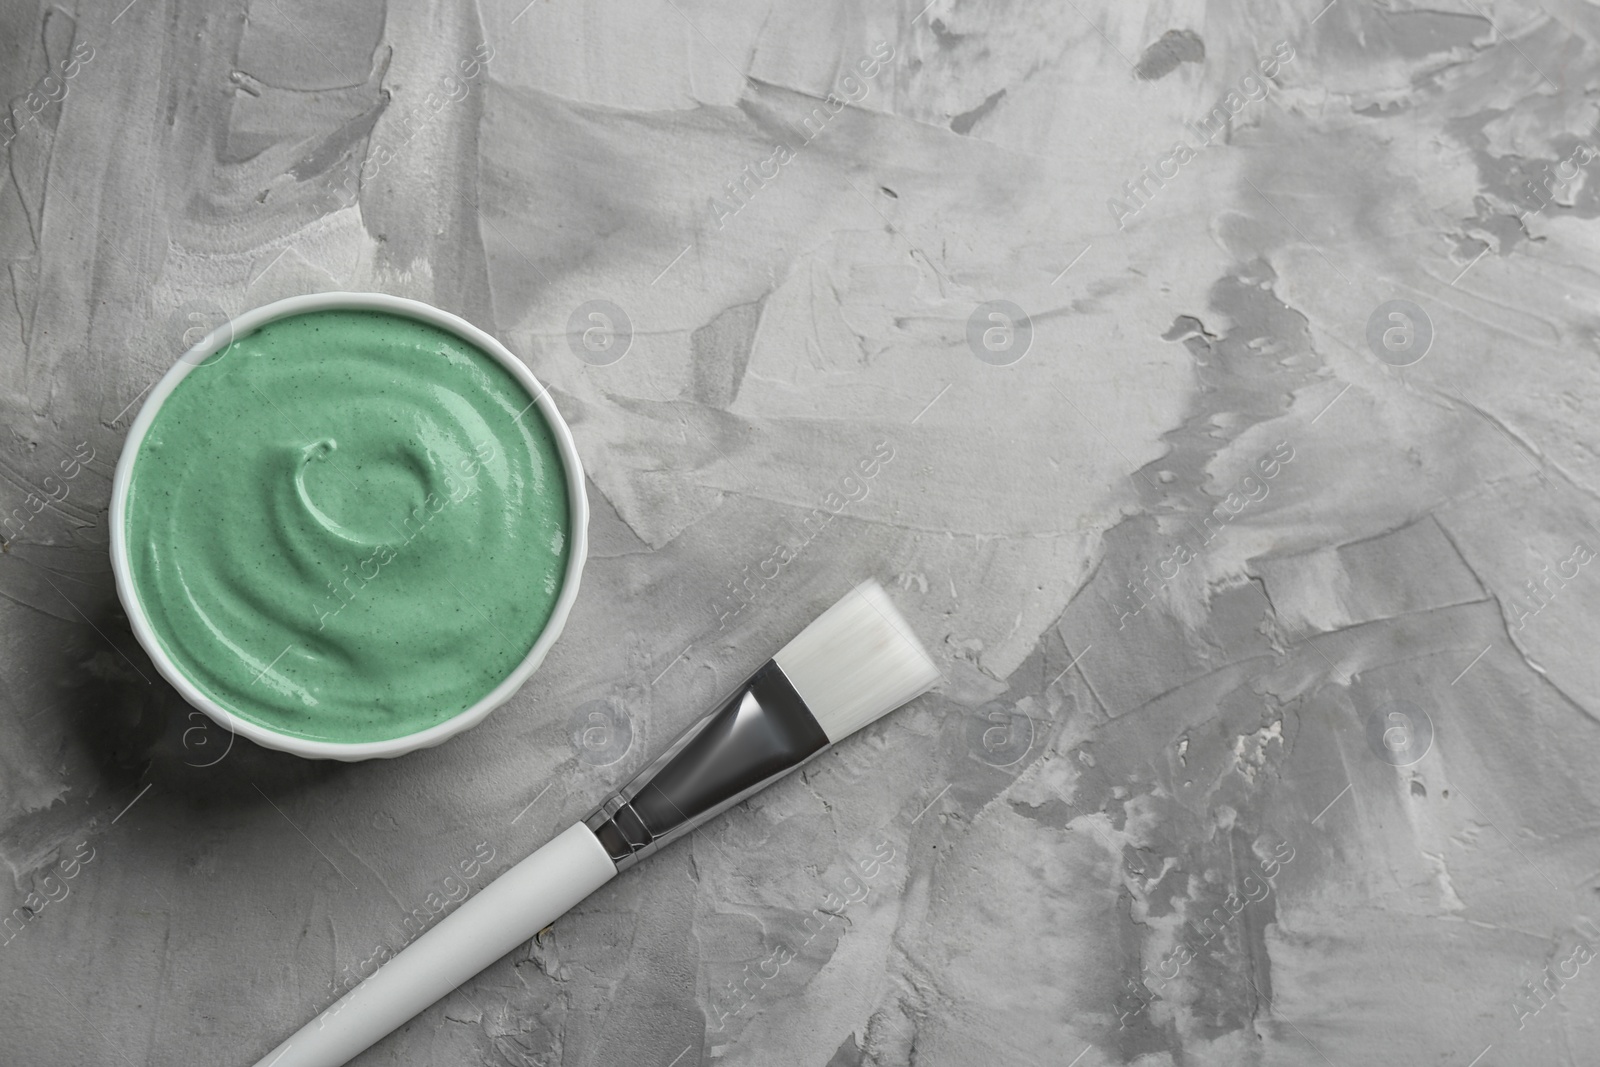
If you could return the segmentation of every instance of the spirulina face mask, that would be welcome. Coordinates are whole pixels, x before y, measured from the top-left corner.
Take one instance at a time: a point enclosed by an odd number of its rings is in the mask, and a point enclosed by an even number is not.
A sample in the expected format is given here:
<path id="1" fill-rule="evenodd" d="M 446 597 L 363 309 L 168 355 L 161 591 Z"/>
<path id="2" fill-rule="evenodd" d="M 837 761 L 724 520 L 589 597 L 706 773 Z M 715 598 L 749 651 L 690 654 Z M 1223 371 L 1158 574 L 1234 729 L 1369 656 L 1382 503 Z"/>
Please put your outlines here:
<path id="1" fill-rule="evenodd" d="M 497 361 L 455 333 L 400 315 L 368 310 L 321 310 L 274 320 L 241 337 L 188 373 L 157 410 L 134 458 L 124 520 L 134 589 L 159 644 L 183 675 L 221 708 L 287 736 L 335 742 L 381 741 L 413 734 L 449 719 L 487 695 L 518 666 L 543 631 L 561 593 L 570 543 L 569 487 L 552 430 L 526 389 Z"/>

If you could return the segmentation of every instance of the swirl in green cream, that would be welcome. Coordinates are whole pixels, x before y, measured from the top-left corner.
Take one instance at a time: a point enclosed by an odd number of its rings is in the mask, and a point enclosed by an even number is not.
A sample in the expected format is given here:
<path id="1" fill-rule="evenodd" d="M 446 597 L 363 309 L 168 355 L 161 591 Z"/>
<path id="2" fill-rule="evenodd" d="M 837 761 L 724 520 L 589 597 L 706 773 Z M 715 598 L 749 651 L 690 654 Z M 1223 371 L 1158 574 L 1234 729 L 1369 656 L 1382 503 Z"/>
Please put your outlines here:
<path id="1" fill-rule="evenodd" d="M 189 373 L 162 403 L 134 459 L 125 519 L 134 588 L 161 645 L 181 672 L 223 708 L 281 734 L 337 742 L 375 741 L 407 735 L 445 721 L 485 696 L 522 661 L 550 618 L 563 582 L 569 545 L 569 491 L 552 431 L 521 384 L 500 364 L 457 335 L 400 315 L 333 309 L 276 320 L 245 336 Z"/>

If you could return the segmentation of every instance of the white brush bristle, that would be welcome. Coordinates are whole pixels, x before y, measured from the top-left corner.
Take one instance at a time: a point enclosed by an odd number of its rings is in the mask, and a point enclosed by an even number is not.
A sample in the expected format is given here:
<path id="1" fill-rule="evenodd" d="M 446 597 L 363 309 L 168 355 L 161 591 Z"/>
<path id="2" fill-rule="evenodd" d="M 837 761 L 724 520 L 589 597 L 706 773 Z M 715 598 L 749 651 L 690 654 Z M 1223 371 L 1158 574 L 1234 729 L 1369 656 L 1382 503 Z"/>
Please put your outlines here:
<path id="1" fill-rule="evenodd" d="M 933 687 L 940 679 L 939 671 L 880 585 L 873 580 L 862 583 L 815 620 L 773 657 L 834 744 Z"/>

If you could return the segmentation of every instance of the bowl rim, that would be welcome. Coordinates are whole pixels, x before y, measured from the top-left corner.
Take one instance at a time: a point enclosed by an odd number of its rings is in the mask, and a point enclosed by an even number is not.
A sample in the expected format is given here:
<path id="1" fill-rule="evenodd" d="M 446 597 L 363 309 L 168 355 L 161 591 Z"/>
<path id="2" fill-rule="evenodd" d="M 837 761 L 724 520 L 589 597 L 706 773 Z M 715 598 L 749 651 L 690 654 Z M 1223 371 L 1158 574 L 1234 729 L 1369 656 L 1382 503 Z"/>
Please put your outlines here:
<path id="1" fill-rule="evenodd" d="M 545 388 L 521 360 L 496 338 L 457 315 L 420 301 L 378 293 L 328 292 L 283 298 L 245 311 L 215 329 L 185 352 L 148 393 L 124 443 L 114 473 L 109 514 L 111 559 L 117 593 L 138 642 L 160 672 L 188 702 L 234 733 L 262 746 L 308 758 L 348 761 L 394 757 L 438 744 L 474 726 L 511 698 L 536 670 L 563 629 L 577 595 L 587 551 L 588 506 L 584 474 L 570 429 Z M 569 552 L 562 587 L 548 621 L 523 659 L 490 693 L 444 721 L 417 732 L 383 741 L 337 742 L 296 737 L 247 720 L 223 708 L 190 680 L 168 656 L 150 623 L 133 582 L 126 532 L 127 497 L 135 458 L 160 408 L 179 383 L 213 354 L 268 323 L 304 313 L 326 310 L 363 310 L 387 312 L 435 325 L 472 343 L 508 370 L 530 395 L 553 432 L 566 480 L 569 511 Z"/>

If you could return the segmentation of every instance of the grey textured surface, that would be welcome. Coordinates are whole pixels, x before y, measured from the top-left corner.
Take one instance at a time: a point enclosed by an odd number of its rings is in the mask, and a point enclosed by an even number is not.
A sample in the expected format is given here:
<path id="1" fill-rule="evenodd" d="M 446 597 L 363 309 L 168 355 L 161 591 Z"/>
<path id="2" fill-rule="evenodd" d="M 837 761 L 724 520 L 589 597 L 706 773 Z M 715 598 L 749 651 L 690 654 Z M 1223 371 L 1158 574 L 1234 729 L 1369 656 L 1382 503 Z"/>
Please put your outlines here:
<path id="1" fill-rule="evenodd" d="M 0 1061 L 9 1064 L 247 1064 L 330 1002 L 345 982 L 591 806 L 860 576 L 878 575 L 936 654 L 946 684 L 699 834 L 634 870 L 363 1057 L 360 1064 L 1302 1064 L 1579 1065 L 1600 1050 L 1599 659 L 1595 656 L 1600 294 L 1598 277 L 1600 10 L 1587 2 L 1437 4 L 785 3 L 183 4 L 0 7 L 0 81 L 12 115 L 0 223 L 9 294 L 0 303 L 0 504 L 11 521 L 0 564 Z M 345 287 L 416 297 L 460 313 L 504 339 L 556 393 L 588 469 L 594 551 L 569 628 L 521 695 L 466 736 L 396 762 L 320 765 L 233 743 L 151 677 L 115 605 L 105 547 L 109 474 L 139 398 L 180 352 L 183 332 L 283 295 Z M 592 334 L 595 350 L 569 344 L 568 317 L 594 299 L 623 310 L 632 336 Z M 843 480 L 876 447 L 894 456 L 865 484 Z"/>

